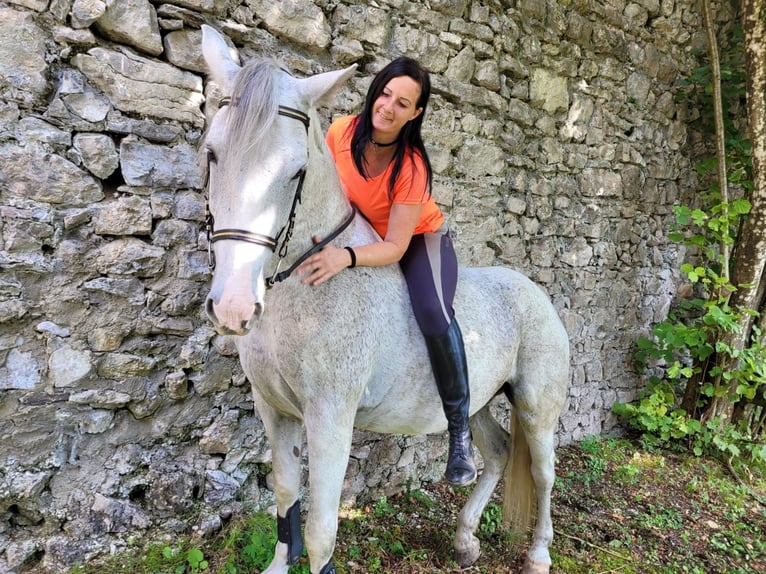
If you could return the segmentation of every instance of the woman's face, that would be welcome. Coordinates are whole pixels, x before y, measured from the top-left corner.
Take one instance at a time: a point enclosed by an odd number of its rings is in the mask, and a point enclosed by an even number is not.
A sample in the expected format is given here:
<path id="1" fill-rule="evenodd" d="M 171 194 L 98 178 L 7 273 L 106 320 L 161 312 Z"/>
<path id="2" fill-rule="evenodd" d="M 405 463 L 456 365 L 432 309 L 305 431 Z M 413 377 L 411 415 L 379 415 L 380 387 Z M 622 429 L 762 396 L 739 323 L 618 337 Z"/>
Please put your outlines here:
<path id="1" fill-rule="evenodd" d="M 372 109 L 372 116 L 373 138 L 380 143 L 388 143 L 396 139 L 405 123 L 415 118 L 422 112 L 422 108 L 416 107 L 421 91 L 420 85 L 413 79 L 408 76 L 398 76 L 389 81 L 373 104 Z"/>

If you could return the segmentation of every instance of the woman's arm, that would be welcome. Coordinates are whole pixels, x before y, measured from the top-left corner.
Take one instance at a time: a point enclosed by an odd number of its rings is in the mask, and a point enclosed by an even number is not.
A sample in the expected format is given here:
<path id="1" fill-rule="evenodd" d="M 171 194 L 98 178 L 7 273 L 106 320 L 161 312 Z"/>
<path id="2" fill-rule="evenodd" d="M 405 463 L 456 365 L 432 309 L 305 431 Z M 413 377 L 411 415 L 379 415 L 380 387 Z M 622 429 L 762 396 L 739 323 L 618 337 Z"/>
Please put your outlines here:
<path id="1" fill-rule="evenodd" d="M 393 204 L 391 210 L 386 236 L 382 241 L 366 245 L 353 247 L 356 257 L 356 266 L 381 266 L 398 262 L 404 254 L 408 247 L 422 210 L 422 204 Z M 302 282 L 315 286 L 324 282 L 351 264 L 351 255 L 346 249 L 328 245 L 319 252 L 311 256 L 298 267 L 296 271 L 299 275 L 303 275 Z"/>

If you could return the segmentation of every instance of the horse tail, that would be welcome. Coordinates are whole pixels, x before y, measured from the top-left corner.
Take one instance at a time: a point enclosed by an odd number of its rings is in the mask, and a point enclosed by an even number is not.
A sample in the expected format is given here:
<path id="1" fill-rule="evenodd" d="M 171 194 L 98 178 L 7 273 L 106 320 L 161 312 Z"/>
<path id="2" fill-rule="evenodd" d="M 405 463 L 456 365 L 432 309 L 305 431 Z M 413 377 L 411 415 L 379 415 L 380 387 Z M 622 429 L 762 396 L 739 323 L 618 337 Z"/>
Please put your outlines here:
<path id="1" fill-rule="evenodd" d="M 505 470 L 503 506 L 503 522 L 511 531 L 514 536 L 526 537 L 528 529 L 532 525 L 535 493 L 535 487 L 531 471 L 531 456 L 528 442 L 515 408 L 512 408 L 510 418 L 511 435 L 509 447 L 509 460 Z"/>

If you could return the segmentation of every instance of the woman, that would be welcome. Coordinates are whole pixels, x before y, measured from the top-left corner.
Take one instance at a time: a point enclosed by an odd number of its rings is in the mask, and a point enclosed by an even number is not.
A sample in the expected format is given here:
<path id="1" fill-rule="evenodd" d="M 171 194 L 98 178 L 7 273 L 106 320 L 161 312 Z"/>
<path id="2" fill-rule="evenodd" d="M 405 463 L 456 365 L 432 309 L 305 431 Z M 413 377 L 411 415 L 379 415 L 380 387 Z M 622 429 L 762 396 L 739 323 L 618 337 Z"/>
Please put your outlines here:
<path id="1" fill-rule="evenodd" d="M 399 57 L 381 70 L 372 81 L 361 114 L 337 119 L 328 130 L 327 143 L 335 162 L 342 185 L 350 200 L 369 221 L 383 240 L 368 245 L 340 248 L 329 245 L 305 261 L 298 269 L 304 283 L 319 285 L 345 268 L 357 266 L 380 266 L 398 262 L 406 279 L 416 319 L 424 335 L 448 425 L 450 440 L 449 456 L 445 476 L 451 484 L 462 486 L 472 483 L 476 477 L 468 419 L 470 401 L 466 358 L 461 334 L 452 307 L 457 279 L 457 259 L 444 222 L 444 216 L 431 196 L 432 169 L 421 135 L 422 122 L 430 95 L 430 80 L 427 71 L 411 58 Z"/>

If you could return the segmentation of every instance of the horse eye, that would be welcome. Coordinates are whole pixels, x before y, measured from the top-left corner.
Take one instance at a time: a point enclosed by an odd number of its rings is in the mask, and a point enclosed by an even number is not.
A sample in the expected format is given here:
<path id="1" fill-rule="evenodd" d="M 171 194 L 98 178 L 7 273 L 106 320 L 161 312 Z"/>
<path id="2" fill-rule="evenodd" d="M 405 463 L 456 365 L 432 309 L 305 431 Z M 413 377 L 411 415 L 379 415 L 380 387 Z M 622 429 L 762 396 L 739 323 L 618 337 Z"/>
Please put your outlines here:
<path id="1" fill-rule="evenodd" d="M 207 160 L 209 164 L 212 164 L 217 162 L 217 158 L 214 151 L 213 150 L 208 148 L 207 151 Z"/>

